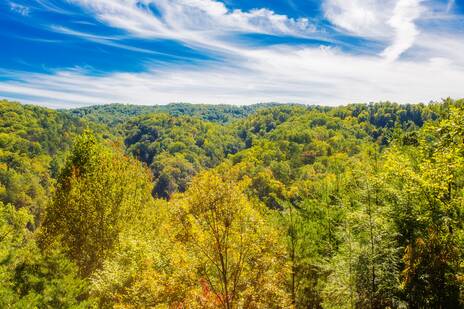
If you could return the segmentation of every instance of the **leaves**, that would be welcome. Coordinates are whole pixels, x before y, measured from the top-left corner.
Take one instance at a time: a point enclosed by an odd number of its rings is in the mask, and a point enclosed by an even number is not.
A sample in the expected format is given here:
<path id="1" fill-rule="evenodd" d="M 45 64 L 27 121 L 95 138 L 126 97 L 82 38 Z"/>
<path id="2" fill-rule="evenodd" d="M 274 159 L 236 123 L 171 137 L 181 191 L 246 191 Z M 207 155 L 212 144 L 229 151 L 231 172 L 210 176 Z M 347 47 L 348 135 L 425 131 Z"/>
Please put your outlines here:
<path id="1" fill-rule="evenodd" d="M 192 308 L 457 308 L 462 306 L 464 235 L 463 223 L 464 175 L 464 113 L 462 101 L 445 100 L 427 105 L 357 104 L 333 108 L 316 106 L 228 107 L 193 106 L 180 104 L 163 107 L 139 107 L 120 105 L 86 108 L 73 111 L 53 111 L 1 101 L 0 107 L 0 243 L 0 307 Z M 66 158 L 60 154 L 69 148 L 71 138 L 86 125 L 103 134 L 86 131 L 76 139 Z"/>

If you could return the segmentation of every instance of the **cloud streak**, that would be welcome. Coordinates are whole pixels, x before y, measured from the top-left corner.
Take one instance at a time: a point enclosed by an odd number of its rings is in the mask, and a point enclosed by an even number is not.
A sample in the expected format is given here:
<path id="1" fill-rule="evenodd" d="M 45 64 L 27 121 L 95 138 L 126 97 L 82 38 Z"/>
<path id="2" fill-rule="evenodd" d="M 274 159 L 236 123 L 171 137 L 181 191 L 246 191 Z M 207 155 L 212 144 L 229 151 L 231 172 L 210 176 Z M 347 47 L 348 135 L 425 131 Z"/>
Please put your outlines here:
<path id="1" fill-rule="evenodd" d="M 108 46 L 127 50 L 135 52 L 156 55 L 166 56 L 172 58 L 182 59 L 186 60 L 187 58 L 148 49 L 125 44 L 118 42 L 127 38 L 125 37 L 96 35 L 73 30 L 65 27 L 59 26 L 51 26 L 50 29 L 54 32 L 68 35 L 78 37 L 85 40 Z"/>
<path id="2" fill-rule="evenodd" d="M 337 0 L 325 0 L 324 5 L 324 9 L 326 18 L 343 31 L 357 36 L 364 37 L 384 42 L 389 45 L 379 54 L 388 61 L 394 61 L 400 57 L 403 53 L 413 46 L 419 31 L 415 24 L 415 22 L 425 10 L 421 5 L 422 0 L 355 0 L 351 1 Z"/>
<path id="3" fill-rule="evenodd" d="M 120 72 L 94 75 L 92 71 L 59 69 L 47 74 L 16 71 L 1 72 L 5 79 L 0 82 L 0 94 L 12 98 L 20 98 L 26 102 L 54 106 L 68 106 L 123 102 L 142 104 L 162 104 L 173 102 L 248 104 L 269 101 L 332 105 L 354 102 L 390 100 L 401 102 L 425 102 L 449 96 L 456 97 L 464 96 L 461 89 L 464 82 L 464 45 L 459 34 L 439 33 L 422 29 L 416 24 L 427 10 L 422 0 L 325 0 L 323 5 L 324 17 L 337 28 L 335 34 L 304 18 L 293 18 L 262 8 L 245 11 L 228 9 L 223 2 L 212 0 L 69 0 L 92 14 L 97 21 L 117 30 L 118 35 L 97 35 L 57 25 L 49 27 L 51 31 L 104 45 L 140 53 L 165 56 L 170 54 L 131 45 L 125 40 L 167 40 L 179 42 L 207 55 L 221 55 L 213 60 L 205 60 L 200 63 L 181 64 L 157 61 L 146 66 L 146 71 L 141 73 Z M 356 53 L 344 48 L 285 43 L 261 45 L 239 40 L 241 34 L 263 34 L 285 38 L 320 38 L 324 41 L 331 41 L 334 36 L 358 37 L 378 45 L 377 50 L 364 52 L 369 47 L 363 46 Z M 442 15 L 446 14 L 444 5 Z"/>
<path id="4" fill-rule="evenodd" d="M 208 46 L 216 48 L 225 48 L 224 39 L 238 33 L 254 33 L 274 35 L 282 35 L 300 37 L 307 37 L 315 32 L 315 27 L 305 18 L 294 19 L 286 16 L 277 14 L 270 10 L 262 8 L 249 11 L 235 10 L 229 10 L 222 2 L 213 0 L 125 0 L 121 1 L 107 0 L 72 0 L 72 2 L 85 8 L 94 14 L 98 20 L 111 26 L 125 31 L 138 37 L 152 39 L 169 39 L 200 46 Z M 158 14 L 154 14 L 154 9 Z"/>
<path id="5" fill-rule="evenodd" d="M 404 62 L 382 63 L 375 57 L 357 57 L 345 55 L 334 50 L 317 48 L 285 48 L 248 51 L 247 59 L 238 66 L 176 67 L 167 66 L 155 67 L 144 73 L 116 73 L 104 76 L 93 76 L 81 71 L 60 71 L 52 75 L 15 72 L 11 77 L 14 81 L 0 83 L 0 91 L 30 97 L 29 102 L 58 105 L 69 104 L 78 102 L 82 105 L 122 102 L 141 104 L 160 104 L 175 102 L 244 104 L 273 101 L 333 105 L 354 102 L 364 102 L 386 100 L 405 102 L 426 102 L 444 97 L 462 95 L 460 87 L 464 82 L 464 76 L 461 71 L 451 66 L 448 62 L 432 61 L 424 63 Z"/>
<path id="6" fill-rule="evenodd" d="M 28 16 L 30 13 L 30 8 L 26 6 L 12 2 L 9 3 L 10 9 L 10 10 L 14 12 L 23 16 Z"/>
<path id="7" fill-rule="evenodd" d="M 389 19 L 388 23 L 395 31 L 394 39 L 392 44 L 381 53 L 388 61 L 393 61 L 399 58 L 401 54 L 413 46 L 415 40 L 419 32 L 414 22 L 420 15 L 423 10 L 420 4 L 421 0 L 399 0 L 396 5 L 394 11 L 393 16 Z"/>

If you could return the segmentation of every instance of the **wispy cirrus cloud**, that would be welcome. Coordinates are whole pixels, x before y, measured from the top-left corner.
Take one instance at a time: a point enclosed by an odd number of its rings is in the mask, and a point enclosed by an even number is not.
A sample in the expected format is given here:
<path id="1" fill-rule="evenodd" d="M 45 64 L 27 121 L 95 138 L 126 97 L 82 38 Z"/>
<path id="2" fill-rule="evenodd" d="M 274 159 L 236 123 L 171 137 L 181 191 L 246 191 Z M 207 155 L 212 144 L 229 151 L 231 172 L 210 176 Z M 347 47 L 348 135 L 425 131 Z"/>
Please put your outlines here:
<path id="1" fill-rule="evenodd" d="M 233 65 L 177 66 L 168 65 L 155 67 L 144 73 L 114 73 L 98 77 L 84 71 L 59 71 L 52 74 L 26 74 L 22 72 L 15 72 L 12 77 L 13 81 L 0 83 L 0 92 L 5 92 L 21 94 L 23 101 L 58 106 L 90 105 L 99 103 L 126 102 L 138 104 L 160 104 L 171 102 L 246 104 L 269 101 L 332 105 L 342 104 L 350 102 L 393 101 L 414 103 L 440 99 L 447 96 L 458 97 L 462 95 L 461 86 L 464 82 L 462 71 L 448 62 L 433 60 L 419 63 L 406 61 L 389 63 L 379 62 L 377 57 L 347 55 L 336 50 L 320 48 L 275 47 L 271 48 L 243 51 L 244 60 Z"/>
<path id="2" fill-rule="evenodd" d="M 145 104 L 176 102 L 245 104 L 272 101 L 333 105 L 351 102 L 389 100 L 404 102 L 426 102 L 448 96 L 463 97 L 461 86 L 464 82 L 464 45 L 460 43 L 461 35 L 447 33 L 445 25 L 440 33 L 419 23 L 432 19 L 439 22 L 449 15 L 447 6 L 433 1 L 409 0 L 325 0 L 322 5 L 325 21 L 329 21 L 335 28 L 327 27 L 309 17 L 293 18 L 266 8 L 246 10 L 228 8 L 223 2 L 215 0 L 68 0 L 94 18 L 95 24 L 89 21 L 86 32 L 54 24 L 47 29 L 54 32 L 118 49 L 157 56 L 170 55 L 146 46 L 132 45 L 134 40 L 138 42 L 165 41 L 178 42 L 206 55 L 221 55 L 213 60 L 178 64 L 167 61 L 148 64 L 144 72 L 135 73 L 119 72 L 96 74 L 90 70 L 56 69 L 48 73 L 35 73 L 16 71 L 3 72 L 6 79 L 0 83 L 0 93 L 12 98 L 19 97 L 24 101 L 56 106 L 68 106 L 118 102 Z M 244 34 L 259 34 L 282 38 L 279 44 L 263 44 L 252 39 L 242 40 Z M 105 35 L 88 32 L 101 24 L 116 31 L 105 31 Z M 305 39 L 319 39 L 319 44 L 306 44 Z M 358 44 L 359 50 L 348 49 L 344 46 Z M 292 38 L 304 40 L 292 44 Z M 364 40 L 361 44 L 353 37 Z"/>
<path id="3" fill-rule="evenodd" d="M 446 8 L 446 13 L 450 13 L 453 8 L 455 5 L 455 0 L 448 0 Z"/>
<path id="4" fill-rule="evenodd" d="M 323 8 L 324 14 L 328 21 L 329 21 L 341 30 L 357 36 L 375 38 L 384 37 L 387 29 L 386 21 L 390 13 L 394 1 L 390 0 L 381 1 L 359 0 L 348 1 L 342 0 L 325 0 L 323 3 Z"/>
<path id="5" fill-rule="evenodd" d="M 72 2 L 82 6 L 93 13 L 98 20 L 116 28 L 121 29 L 136 36 L 144 38 L 172 39 L 194 44 L 218 46 L 223 45 L 224 37 L 239 33 L 256 33 L 286 36 L 306 37 L 315 32 L 315 26 L 306 18 L 293 19 L 286 16 L 277 14 L 270 10 L 262 8 L 248 11 L 236 10 L 229 10 L 224 3 L 214 0 L 146 0 L 141 1 L 133 0 L 120 1 L 106 0 L 72 0 Z"/>
<path id="6" fill-rule="evenodd" d="M 120 36 L 107 36 L 91 34 L 74 30 L 65 27 L 53 25 L 49 28 L 54 32 L 68 35 L 78 37 L 82 39 L 97 43 L 103 45 L 123 49 L 140 53 L 144 53 L 154 55 L 160 55 L 174 58 L 178 58 L 187 59 L 185 58 L 170 54 L 152 50 L 150 49 L 142 48 L 122 43 L 120 42 L 128 37 Z"/>
<path id="7" fill-rule="evenodd" d="M 420 15 L 423 10 L 420 4 L 422 0 L 399 0 L 396 4 L 393 12 L 393 16 L 388 20 L 388 24 L 394 29 L 394 38 L 391 45 L 386 48 L 381 54 L 389 61 L 394 61 L 404 52 L 413 46 L 415 40 L 419 33 L 419 31 L 414 23 L 414 22 Z"/>
<path id="8" fill-rule="evenodd" d="M 325 16 L 335 25 L 345 31 L 357 36 L 364 37 L 386 42 L 388 45 L 380 54 L 389 61 L 394 61 L 403 53 L 413 46 L 419 31 L 414 22 L 425 12 L 425 8 L 421 6 L 422 0 L 384 0 L 380 1 L 366 0 L 355 0 L 351 1 L 337 0 L 326 0 L 324 4 Z"/>
<path id="9" fill-rule="evenodd" d="M 14 12 L 23 16 L 28 16 L 30 13 L 30 8 L 24 5 L 18 4 L 14 2 L 9 2 L 10 10 Z"/>

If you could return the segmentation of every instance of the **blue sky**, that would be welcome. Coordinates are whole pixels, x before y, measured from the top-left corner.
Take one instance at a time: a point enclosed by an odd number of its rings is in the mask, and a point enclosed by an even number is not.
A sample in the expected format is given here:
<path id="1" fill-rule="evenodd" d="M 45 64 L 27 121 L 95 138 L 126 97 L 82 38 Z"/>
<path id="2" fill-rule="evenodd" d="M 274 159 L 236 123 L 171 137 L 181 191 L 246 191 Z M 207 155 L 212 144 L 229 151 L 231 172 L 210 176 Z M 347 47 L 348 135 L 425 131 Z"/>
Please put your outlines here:
<path id="1" fill-rule="evenodd" d="M 390 100 L 402 103 L 426 102 L 447 97 L 464 98 L 464 0 L 255 0 L 2 0 L 0 6 L 0 97 L 23 102 L 63 108 L 118 102 L 140 104 L 164 104 L 173 102 L 247 104 L 262 102 L 290 102 L 327 105 Z"/>

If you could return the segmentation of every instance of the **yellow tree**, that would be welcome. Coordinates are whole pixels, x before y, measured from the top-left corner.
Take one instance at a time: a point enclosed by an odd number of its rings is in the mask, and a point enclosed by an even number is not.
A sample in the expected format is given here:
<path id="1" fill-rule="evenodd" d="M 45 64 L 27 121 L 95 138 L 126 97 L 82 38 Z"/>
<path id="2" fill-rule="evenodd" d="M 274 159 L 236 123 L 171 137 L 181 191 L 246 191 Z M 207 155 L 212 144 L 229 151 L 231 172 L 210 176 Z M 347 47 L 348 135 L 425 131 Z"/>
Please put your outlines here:
<path id="1" fill-rule="evenodd" d="M 102 268 L 93 273 L 91 280 L 92 293 L 99 301 L 100 307 L 129 308 L 182 308 L 187 305 L 191 308 L 199 307 L 196 301 L 201 295 L 201 286 L 199 286 L 194 266 L 194 257 L 188 254 L 187 247 L 177 236 L 182 227 L 172 215 L 177 212 L 164 200 L 156 200 L 154 207 L 145 209 L 143 219 L 136 226 L 132 225 L 124 229 L 119 236 L 120 240 L 110 255 L 104 260 Z"/>
<path id="2" fill-rule="evenodd" d="M 244 193 L 247 181 L 236 182 L 229 176 L 222 176 L 213 172 L 207 172 L 197 176 L 185 194 L 175 196 L 172 203 L 177 210 L 177 218 L 183 228 L 178 236 L 184 243 L 194 257 L 198 280 L 203 286 L 204 306 L 220 307 L 228 309 L 235 308 L 266 308 L 281 307 L 287 304 L 288 298 L 284 288 L 289 272 L 286 262 L 286 252 L 280 240 L 279 233 L 266 219 L 260 204 L 251 202 Z"/>

